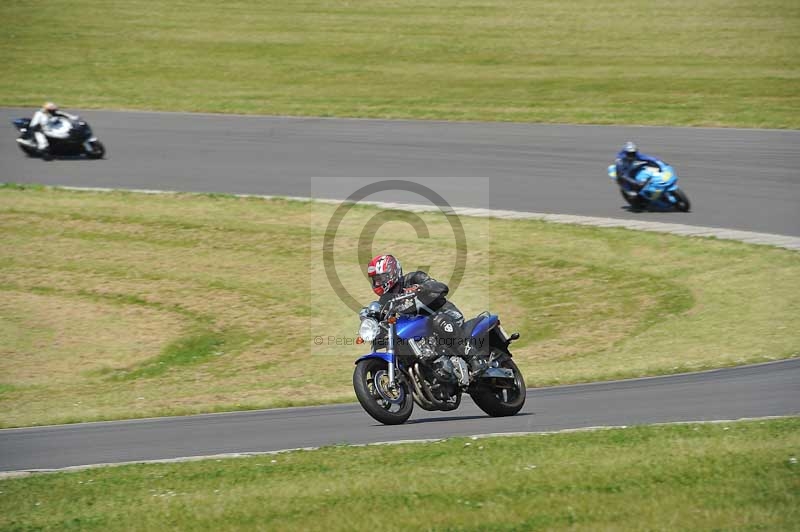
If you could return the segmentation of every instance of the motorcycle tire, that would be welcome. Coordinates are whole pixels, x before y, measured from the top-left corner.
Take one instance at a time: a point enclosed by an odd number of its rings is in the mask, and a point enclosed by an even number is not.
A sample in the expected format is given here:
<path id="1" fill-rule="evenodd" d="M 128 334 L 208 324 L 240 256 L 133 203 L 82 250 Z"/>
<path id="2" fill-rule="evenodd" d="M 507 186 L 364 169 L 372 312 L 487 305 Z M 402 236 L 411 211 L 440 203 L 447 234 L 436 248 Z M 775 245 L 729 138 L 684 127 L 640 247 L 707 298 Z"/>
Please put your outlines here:
<path id="1" fill-rule="evenodd" d="M 401 424 L 408 420 L 413 410 L 413 398 L 406 384 L 399 373 L 396 377 L 400 380 L 397 390 L 391 390 L 385 385 L 388 381 L 387 364 L 383 359 L 367 359 L 359 362 L 356 366 L 353 376 L 353 385 L 358 401 L 367 413 L 376 420 L 386 425 L 396 425 Z"/>
<path id="2" fill-rule="evenodd" d="M 28 157 L 33 158 L 37 157 L 38 155 L 38 149 L 34 148 L 20 144 L 18 144 L 20 148 Z"/>
<path id="3" fill-rule="evenodd" d="M 627 194 L 624 190 L 620 189 L 620 193 L 627 203 L 634 209 L 638 210 L 642 210 L 646 208 L 647 204 L 647 200 L 639 195 L 631 195 Z"/>
<path id="4" fill-rule="evenodd" d="M 676 201 L 674 205 L 675 210 L 682 212 L 690 212 L 690 203 L 688 198 L 684 191 L 680 189 L 677 189 L 671 192 L 671 193 Z"/>
<path id="5" fill-rule="evenodd" d="M 524 405 L 526 398 L 526 388 L 524 379 L 519 369 L 512 359 L 508 358 L 499 364 L 504 368 L 511 369 L 515 374 L 514 385 L 512 390 L 494 387 L 488 384 L 479 383 L 473 391 L 470 391 L 470 395 L 478 407 L 488 415 L 494 417 L 502 417 L 515 415 L 521 410 Z M 505 395 L 502 390 L 508 390 Z"/>
<path id="6" fill-rule="evenodd" d="M 100 141 L 96 141 L 92 143 L 92 151 L 87 151 L 86 154 L 88 158 L 93 159 L 102 159 L 106 153 L 105 146 Z"/>

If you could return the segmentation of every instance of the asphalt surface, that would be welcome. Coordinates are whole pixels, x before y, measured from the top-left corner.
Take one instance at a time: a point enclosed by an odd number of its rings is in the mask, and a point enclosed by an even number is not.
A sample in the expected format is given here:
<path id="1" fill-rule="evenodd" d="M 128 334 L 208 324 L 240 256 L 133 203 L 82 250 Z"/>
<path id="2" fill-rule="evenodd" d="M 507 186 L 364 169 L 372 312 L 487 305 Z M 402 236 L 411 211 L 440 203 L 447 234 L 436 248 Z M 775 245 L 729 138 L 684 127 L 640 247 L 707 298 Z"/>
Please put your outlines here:
<path id="1" fill-rule="evenodd" d="M 0 181 L 57 185 L 342 198 L 364 185 L 384 178 L 403 178 L 424 183 L 441 194 L 451 205 L 646 220 L 799 236 L 800 226 L 800 131 L 788 131 L 572 126 L 282 118 L 82 111 L 108 149 L 108 160 L 60 160 L 49 162 L 27 158 L 16 148 L 10 117 L 31 115 L 31 110 L 0 109 Z M 488 418 L 468 400 L 454 413 L 426 413 L 418 408 L 408 424 L 391 428 L 374 423 L 357 404 L 49 427 L 0 430 L 0 471 L 59 468 L 77 465 L 159 459 L 224 453 L 264 451 L 342 443 L 357 443 L 503 432 L 546 431 L 582 427 L 800 414 L 800 358 L 779 363 L 660 378 L 530 390 L 524 411 L 511 418 Z M 604 172 L 618 147 L 628 138 L 674 165 L 693 204 L 692 213 L 630 213 Z M 390 193 L 367 199 L 422 203 L 414 194 Z"/>
<path id="2" fill-rule="evenodd" d="M 401 426 L 384 426 L 375 422 L 356 404 L 284 409 L 70 425 L 0 431 L 0 471 L 59 468 L 88 464 L 122 462 L 242 452 L 254 452 L 347 443 L 358 444 L 386 441 L 514 432 L 544 432 L 570 428 L 647 424 L 659 422 L 695 421 L 798 414 L 800 410 L 800 358 L 775 363 L 664 377 L 528 390 L 526 406 L 518 415 L 508 418 L 489 418 L 467 399 L 457 411 L 429 413 L 417 408 L 408 423 Z"/>
<path id="3" fill-rule="evenodd" d="M 31 109 L 0 109 L 0 181 L 62 185 L 319 197 L 341 199 L 363 185 L 385 178 L 406 178 L 424 183 L 442 195 L 450 204 L 460 206 L 645 220 L 800 236 L 800 131 L 588 126 L 285 118 L 147 113 L 81 112 L 108 148 L 107 161 L 64 160 L 49 162 L 26 158 L 14 143 L 15 131 L 9 119 L 33 114 Z M 606 168 L 624 141 L 634 139 L 642 150 L 664 159 L 675 167 L 694 207 L 691 213 L 630 213 L 606 173 Z M 386 193 L 368 199 L 425 203 L 416 194 Z"/>

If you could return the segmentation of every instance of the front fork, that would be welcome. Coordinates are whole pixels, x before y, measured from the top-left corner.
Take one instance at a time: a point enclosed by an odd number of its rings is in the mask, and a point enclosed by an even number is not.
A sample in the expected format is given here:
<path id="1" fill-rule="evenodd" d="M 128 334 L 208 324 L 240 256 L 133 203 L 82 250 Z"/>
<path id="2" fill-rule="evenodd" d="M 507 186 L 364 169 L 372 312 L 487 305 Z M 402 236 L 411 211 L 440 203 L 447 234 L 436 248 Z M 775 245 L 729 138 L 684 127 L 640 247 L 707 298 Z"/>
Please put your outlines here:
<path id="1" fill-rule="evenodd" d="M 93 136 L 89 138 L 83 143 L 83 147 L 86 153 L 91 153 L 94 149 L 93 143 L 97 141 L 97 137 Z"/>
<path id="2" fill-rule="evenodd" d="M 395 379 L 396 375 L 396 361 L 394 345 L 394 324 L 390 322 L 388 330 L 388 340 L 387 353 L 389 354 L 388 371 L 389 386 L 395 389 L 396 385 Z"/>

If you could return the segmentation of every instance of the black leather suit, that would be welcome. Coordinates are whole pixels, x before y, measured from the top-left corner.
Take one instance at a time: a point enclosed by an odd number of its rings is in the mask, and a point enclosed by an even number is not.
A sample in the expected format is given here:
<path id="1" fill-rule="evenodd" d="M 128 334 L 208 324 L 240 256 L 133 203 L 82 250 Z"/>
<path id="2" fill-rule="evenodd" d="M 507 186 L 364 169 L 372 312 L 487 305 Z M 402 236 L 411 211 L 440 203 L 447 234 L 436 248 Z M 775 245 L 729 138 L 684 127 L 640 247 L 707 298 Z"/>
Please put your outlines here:
<path id="1" fill-rule="evenodd" d="M 455 305 L 446 299 L 449 289 L 447 285 L 432 278 L 426 273 L 421 271 L 415 271 L 400 278 L 397 284 L 388 292 L 381 296 L 380 303 L 384 304 L 389 300 L 403 293 L 405 289 L 417 285 L 416 299 L 408 299 L 407 306 L 398 310 L 403 314 L 432 316 L 432 330 L 438 338 L 441 354 L 454 355 L 464 357 L 467 340 L 464 335 L 461 328 L 464 322 L 464 316 Z"/>

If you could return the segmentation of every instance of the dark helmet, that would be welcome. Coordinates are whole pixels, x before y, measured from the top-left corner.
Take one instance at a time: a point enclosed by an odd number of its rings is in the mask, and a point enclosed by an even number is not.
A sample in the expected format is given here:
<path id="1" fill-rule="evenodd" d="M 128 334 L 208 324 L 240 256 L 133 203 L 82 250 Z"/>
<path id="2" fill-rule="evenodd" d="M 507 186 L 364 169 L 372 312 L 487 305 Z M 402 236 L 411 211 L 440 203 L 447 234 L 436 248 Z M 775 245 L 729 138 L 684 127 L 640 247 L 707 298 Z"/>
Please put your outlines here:
<path id="1" fill-rule="evenodd" d="M 372 283 L 372 288 L 375 293 L 380 296 L 389 291 L 396 285 L 402 276 L 402 268 L 400 263 L 393 255 L 379 255 L 372 259 L 369 264 L 367 271 Z"/>
<path id="2" fill-rule="evenodd" d="M 625 153 L 625 157 L 629 159 L 633 159 L 637 156 L 638 150 L 637 146 L 633 141 L 629 141 L 624 144 L 623 151 Z"/>

